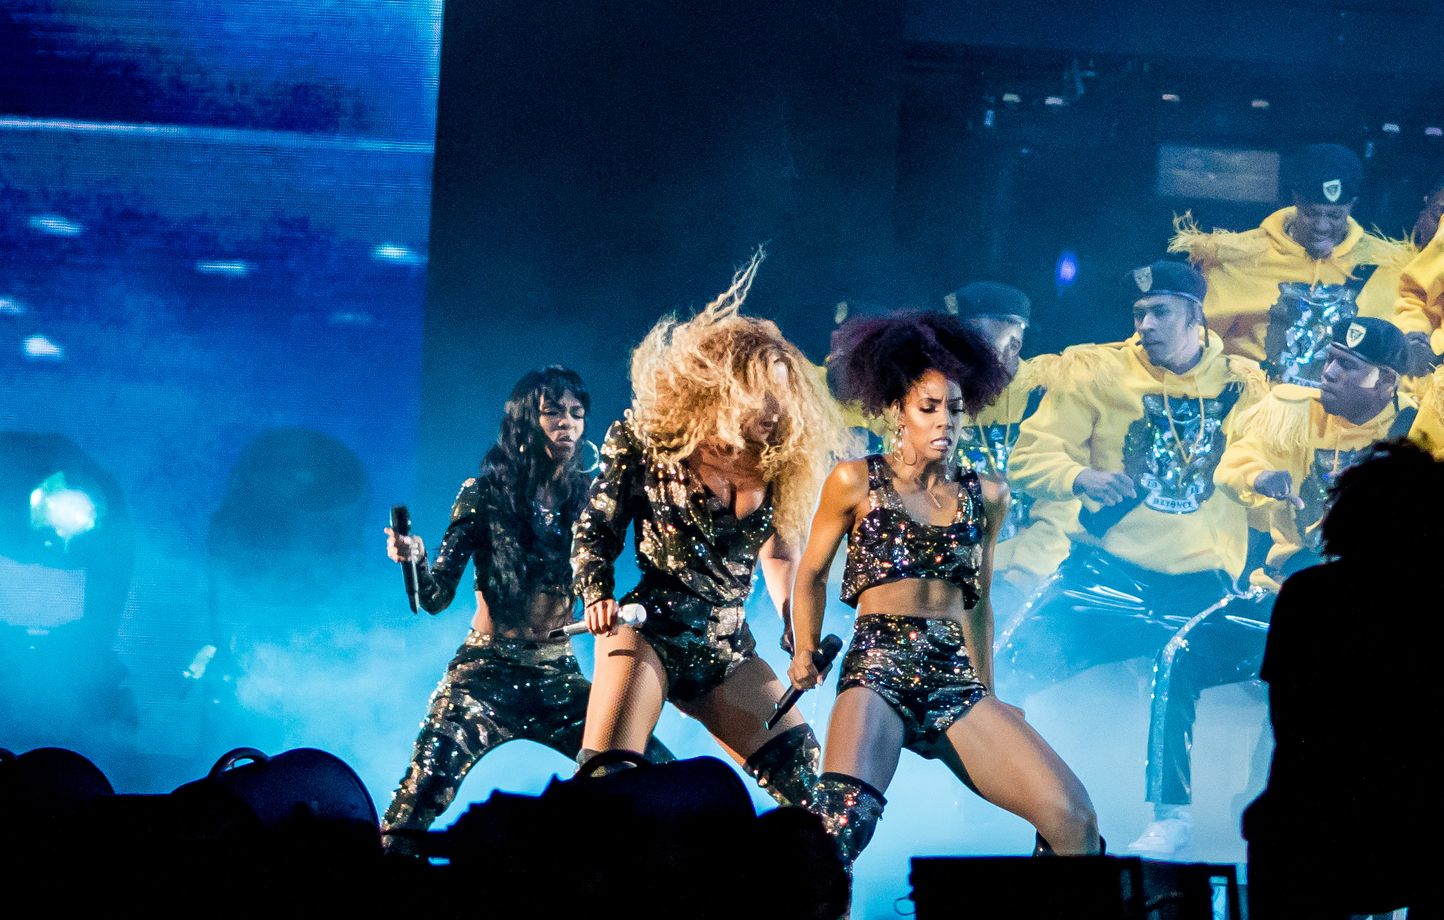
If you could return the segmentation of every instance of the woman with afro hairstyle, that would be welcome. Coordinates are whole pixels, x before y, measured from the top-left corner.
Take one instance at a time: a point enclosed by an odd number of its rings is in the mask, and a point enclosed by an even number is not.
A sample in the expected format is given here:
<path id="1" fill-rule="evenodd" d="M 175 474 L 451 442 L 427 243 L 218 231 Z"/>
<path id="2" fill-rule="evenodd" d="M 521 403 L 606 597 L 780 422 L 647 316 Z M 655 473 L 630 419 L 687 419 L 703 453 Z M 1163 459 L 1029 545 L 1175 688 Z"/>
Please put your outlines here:
<path id="1" fill-rule="evenodd" d="M 844 658 L 814 807 L 836 838 L 844 861 L 851 865 L 874 833 L 903 748 L 943 761 L 958 778 L 988 800 L 1030 821 L 1039 832 L 1038 851 L 1088 855 L 1101 849 L 1094 810 L 1082 783 L 1015 708 L 993 697 L 993 617 L 989 597 L 994 545 L 1010 506 L 1006 483 L 958 468 L 956 450 L 966 417 L 990 403 L 1007 383 L 1007 371 L 987 344 L 948 314 L 917 313 L 858 321 L 843 328 L 834 343 L 848 391 L 842 397 L 859 401 L 867 413 L 888 418 L 892 451 L 838 464 L 826 480 L 795 584 L 795 652 L 789 673 L 794 687 L 809 689 L 821 679 L 811 659 L 821 636 L 827 574 L 842 542 L 848 540 L 841 599 L 858 610 L 853 641 Z"/>
<path id="2" fill-rule="evenodd" d="M 800 351 L 773 324 L 738 312 L 757 271 L 760 255 L 735 276 L 730 287 L 690 320 L 662 319 L 631 356 L 632 405 L 625 419 L 611 426 L 601 450 L 602 466 L 576 526 L 572 561 L 589 628 L 598 636 L 594 681 L 585 726 L 584 756 L 611 750 L 640 751 L 667 700 L 700 723 L 779 803 L 805 805 L 815 786 L 820 749 L 811 730 L 794 709 L 771 730 L 762 727 L 785 687 L 760 657 L 743 613 L 758 563 L 783 622 L 799 544 L 828 466 L 848 443 L 838 408 Z M 642 582 L 619 600 L 615 598 L 614 563 L 631 525 Z M 638 628 L 617 628 L 620 603 L 645 606 L 647 618 Z"/>

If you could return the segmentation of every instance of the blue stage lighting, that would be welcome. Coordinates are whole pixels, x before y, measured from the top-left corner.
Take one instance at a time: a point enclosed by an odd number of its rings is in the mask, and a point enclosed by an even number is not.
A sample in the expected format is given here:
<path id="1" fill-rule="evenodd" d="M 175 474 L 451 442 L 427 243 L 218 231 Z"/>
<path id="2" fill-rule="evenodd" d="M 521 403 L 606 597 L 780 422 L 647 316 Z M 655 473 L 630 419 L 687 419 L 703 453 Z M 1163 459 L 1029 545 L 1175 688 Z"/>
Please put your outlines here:
<path id="1" fill-rule="evenodd" d="M 244 260 L 205 260 L 196 262 L 195 270 L 201 274 L 226 276 L 231 277 L 244 277 L 252 273 L 254 267 L 251 263 Z"/>
<path id="2" fill-rule="evenodd" d="M 1055 276 L 1058 287 L 1063 288 L 1072 285 L 1076 279 L 1078 270 L 1077 254 L 1070 250 L 1064 250 L 1059 256 L 1056 265 Z"/>
<path id="3" fill-rule="evenodd" d="M 64 358 L 64 349 L 44 335 L 33 335 L 24 339 L 22 347 L 26 357 L 32 360 L 46 360 L 57 361 Z"/>
<path id="4" fill-rule="evenodd" d="M 28 223 L 31 229 L 47 235 L 67 237 L 74 237 L 80 235 L 84 228 L 79 224 L 60 215 L 54 214 L 40 214 L 30 218 Z"/>
<path id="5" fill-rule="evenodd" d="M 31 527 L 39 531 L 53 531 L 59 538 L 67 543 L 75 537 L 95 529 L 98 521 L 98 513 L 96 504 L 92 497 L 82 490 L 70 488 L 63 472 L 57 472 L 43 481 L 30 493 Z"/>
<path id="6" fill-rule="evenodd" d="M 376 246 L 372 251 L 372 258 L 378 261 L 409 266 L 417 266 L 425 264 L 426 257 L 404 246 L 391 243 L 387 243 Z"/>

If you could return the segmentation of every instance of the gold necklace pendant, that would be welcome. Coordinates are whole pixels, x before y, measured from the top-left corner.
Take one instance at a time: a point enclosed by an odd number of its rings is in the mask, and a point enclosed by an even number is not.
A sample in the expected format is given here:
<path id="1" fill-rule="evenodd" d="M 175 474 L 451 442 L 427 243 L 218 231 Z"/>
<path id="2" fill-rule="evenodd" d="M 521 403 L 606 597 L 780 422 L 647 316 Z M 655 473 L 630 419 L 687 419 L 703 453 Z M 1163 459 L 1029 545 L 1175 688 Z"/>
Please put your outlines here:
<path id="1" fill-rule="evenodd" d="M 943 506 L 941 502 L 932 491 L 931 487 L 927 487 L 925 491 L 929 498 L 930 498 L 936 509 L 941 510 Z"/>

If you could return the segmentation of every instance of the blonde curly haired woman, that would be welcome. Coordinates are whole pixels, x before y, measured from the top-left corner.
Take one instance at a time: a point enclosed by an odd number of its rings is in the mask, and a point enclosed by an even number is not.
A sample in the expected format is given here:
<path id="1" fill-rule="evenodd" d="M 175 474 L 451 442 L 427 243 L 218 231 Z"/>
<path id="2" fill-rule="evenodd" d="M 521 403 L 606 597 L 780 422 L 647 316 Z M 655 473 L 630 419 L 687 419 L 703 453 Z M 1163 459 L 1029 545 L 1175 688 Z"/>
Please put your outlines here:
<path id="1" fill-rule="evenodd" d="M 632 406 L 625 419 L 612 425 L 601 448 L 602 464 L 575 529 L 572 559 L 576 586 L 586 607 L 586 623 L 599 640 L 580 759 L 605 750 L 642 751 L 666 700 L 697 721 L 782 804 L 805 805 L 816 782 L 820 750 L 814 733 L 794 710 L 769 732 L 762 726 L 785 687 L 757 652 L 743 612 L 759 562 L 769 593 L 785 621 L 799 543 L 832 457 L 846 448 L 846 435 L 838 409 L 800 351 L 770 322 L 739 313 L 760 263 L 760 254 L 735 276 L 730 287 L 687 322 L 666 317 L 653 328 L 631 357 Z M 625 596 L 615 598 L 614 565 L 631 525 L 642 581 Z M 641 603 L 649 615 L 639 628 L 617 629 L 619 604 Z"/>

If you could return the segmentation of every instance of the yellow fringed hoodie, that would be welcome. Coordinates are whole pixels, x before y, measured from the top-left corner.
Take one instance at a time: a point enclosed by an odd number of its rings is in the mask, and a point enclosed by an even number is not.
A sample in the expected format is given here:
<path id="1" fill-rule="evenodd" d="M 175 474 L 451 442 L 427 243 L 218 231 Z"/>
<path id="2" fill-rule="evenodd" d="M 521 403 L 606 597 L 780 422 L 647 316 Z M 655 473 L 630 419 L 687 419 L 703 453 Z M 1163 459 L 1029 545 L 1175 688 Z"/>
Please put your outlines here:
<path id="1" fill-rule="evenodd" d="M 1012 493 L 1014 527 L 1005 529 L 995 550 L 993 570 L 1027 594 L 1066 558 L 1072 545 L 1068 534 L 1076 528 L 1079 505 L 1075 498 L 1063 502 L 1039 501 L 1016 487 Z M 1024 360 L 1006 390 L 989 406 L 967 419 L 960 446 L 966 461 L 981 474 L 1006 475 L 1021 423 L 1037 408 L 1043 395 L 1051 386 L 1062 356 L 1047 354 Z"/>
<path id="2" fill-rule="evenodd" d="M 1444 322 L 1444 220 L 1432 239 L 1406 265 L 1399 280 L 1397 301 L 1391 319 L 1404 333 L 1420 332 L 1431 336 L 1431 342 L 1436 352 L 1444 350 L 1444 331 L 1440 330 Z"/>
<path id="3" fill-rule="evenodd" d="M 1444 461 L 1444 367 L 1440 367 L 1433 373 L 1428 387 L 1423 388 L 1419 397 L 1420 406 L 1416 420 L 1408 436 L 1410 440 L 1432 454 L 1436 460 Z"/>
<path id="4" fill-rule="evenodd" d="M 967 425 L 971 428 L 999 425 L 1017 425 L 1025 418 L 1033 391 L 1040 389 L 1046 390 L 1050 385 L 1053 373 L 1059 365 L 1062 356 L 1047 354 L 1027 359 L 1021 362 L 1015 375 L 1005 390 L 991 405 L 979 412 L 977 416 L 967 418 Z"/>
<path id="5" fill-rule="evenodd" d="M 1371 234 L 1350 217 L 1346 236 L 1327 259 L 1316 260 L 1285 232 L 1297 209 L 1288 206 L 1269 215 L 1257 228 L 1242 232 L 1200 230 L 1187 213 L 1175 220 L 1175 235 L 1169 243 L 1169 252 L 1186 254 L 1208 281 L 1204 307 L 1209 328 L 1224 338 L 1226 352 L 1264 362 L 1270 309 L 1280 298 L 1280 283 L 1297 282 L 1312 286 L 1346 284 L 1360 265 L 1378 266 L 1357 297 L 1358 314 L 1392 320 L 1400 275 L 1413 249 L 1406 244 Z"/>
<path id="6" fill-rule="evenodd" d="M 1154 571 L 1179 574 L 1222 569 L 1234 577 L 1241 574 L 1246 553 L 1247 525 L 1244 507 L 1216 491 L 1212 478 L 1236 414 L 1261 399 L 1268 385 L 1255 362 L 1226 354 L 1218 337 L 1210 335 L 1200 362 L 1184 376 L 1151 365 L 1136 337 L 1121 343 L 1076 346 L 1064 352 L 1052 387 L 1034 415 L 1023 423 L 1012 458 L 1010 480 L 1040 500 L 1077 501 L 1072 485 L 1085 468 L 1127 473 L 1135 482 L 1140 500 L 1105 510 L 1084 497 L 1078 528 L 1070 536 L 1075 542 L 1098 547 L 1126 561 Z M 1102 524 L 1122 514 L 1104 530 Z"/>
<path id="7" fill-rule="evenodd" d="M 1318 389 L 1280 383 L 1259 403 L 1237 416 L 1235 431 L 1214 476 L 1219 488 L 1250 508 L 1265 512 L 1274 541 L 1264 568 L 1250 574 L 1250 583 L 1277 592 L 1285 574 L 1285 565 L 1301 551 L 1318 553 L 1318 527 L 1326 506 L 1328 490 L 1338 473 L 1359 460 L 1364 450 L 1376 442 L 1399 434 L 1393 430 L 1402 415 L 1404 425 L 1413 416 L 1414 402 L 1404 395 L 1362 426 L 1326 413 Z M 1270 499 L 1252 490 L 1258 475 L 1271 469 L 1289 472 L 1293 485 L 1292 495 L 1303 500 L 1305 508 L 1297 509 L 1290 501 Z"/>
<path id="8" fill-rule="evenodd" d="M 1053 574 L 1070 553 L 1072 545 L 1071 535 L 1078 531 L 1078 517 L 1081 505 L 1075 497 L 1066 501 L 1042 500 L 1035 499 L 1029 511 L 1029 523 L 1009 540 L 998 543 L 995 548 L 993 564 L 995 576 L 1011 584 L 1024 594 L 1030 594 L 1044 579 Z"/>

